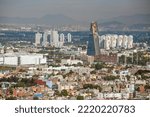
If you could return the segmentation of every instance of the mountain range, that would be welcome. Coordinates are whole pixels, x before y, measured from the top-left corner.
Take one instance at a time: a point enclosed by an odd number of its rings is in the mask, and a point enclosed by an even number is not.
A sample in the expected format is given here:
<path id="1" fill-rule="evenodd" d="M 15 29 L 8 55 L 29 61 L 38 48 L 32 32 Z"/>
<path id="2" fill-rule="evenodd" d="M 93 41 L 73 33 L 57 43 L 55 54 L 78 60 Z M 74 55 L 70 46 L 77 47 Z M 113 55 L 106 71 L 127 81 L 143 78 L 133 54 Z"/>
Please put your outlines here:
<path id="1" fill-rule="evenodd" d="M 108 19 L 102 20 L 97 20 L 102 23 L 116 21 L 114 22 L 119 22 L 127 25 L 138 24 L 150 24 L 150 14 L 135 14 L 137 15 L 124 16 L 120 16 Z"/>
<path id="2" fill-rule="evenodd" d="M 0 17 L 0 23 L 6 23 L 21 24 L 38 24 L 53 25 L 59 25 L 64 24 L 62 25 L 69 24 L 76 24 L 80 22 L 78 21 L 77 21 L 67 16 L 60 14 L 57 14 L 53 15 L 46 15 L 42 17 L 38 18 L 27 18 L 11 17 Z"/>
<path id="3" fill-rule="evenodd" d="M 87 21 L 78 21 L 65 15 L 59 14 L 49 14 L 51 15 L 46 15 L 42 17 L 38 18 L 28 18 L 10 17 L 0 17 L 0 23 L 20 24 L 27 24 L 48 25 L 62 25 L 75 24 L 79 24 L 79 25 L 83 24 L 87 24 L 89 27 L 89 22 Z M 137 14 L 135 15 L 125 16 L 121 16 L 108 19 L 99 19 L 97 20 L 98 24 L 102 27 L 113 29 L 123 29 L 125 27 L 137 28 L 142 27 L 150 27 L 150 14 Z"/>

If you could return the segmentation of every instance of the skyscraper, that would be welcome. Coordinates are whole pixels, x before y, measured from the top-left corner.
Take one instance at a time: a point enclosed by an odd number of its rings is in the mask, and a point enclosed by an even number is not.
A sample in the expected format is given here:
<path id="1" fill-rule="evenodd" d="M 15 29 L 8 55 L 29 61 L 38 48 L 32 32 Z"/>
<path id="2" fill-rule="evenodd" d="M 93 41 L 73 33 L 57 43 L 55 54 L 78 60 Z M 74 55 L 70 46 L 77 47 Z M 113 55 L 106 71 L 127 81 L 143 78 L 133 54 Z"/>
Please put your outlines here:
<path id="1" fill-rule="evenodd" d="M 99 38 L 98 31 L 98 27 L 96 22 L 92 22 L 91 25 L 91 30 L 94 42 L 95 51 L 95 55 L 99 55 L 100 54 L 99 43 Z"/>
<path id="2" fill-rule="evenodd" d="M 60 39 L 59 46 L 62 47 L 63 46 L 65 39 L 65 37 L 63 33 L 60 34 L 60 38 L 59 41 Z"/>
<path id="3" fill-rule="evenodd" d="M 45 48 L 48 44 L 48 32 L 46 30 L 43 35 L 43 40 L 42 44 Z"/>
<path id="4" fill-rule="evenodd" d="M 87 55 L 96 56 L 94 55 L 99 55 L 100 54 L 99 41 L 98 29 L 97 24 L 96 22 L 92 22 L 91 25 L 91 30 L 90 28 L 91 32 L 91 35 L 90 33 L 88 44 Z"/>
<path id="5" fill-rule="evenodd" d="M 133 48 L 133 36 L 131 35 L 129 35 L 128 40 L 128 49 Z"/>
<path id="6" fill-rule="evenodd" d="M 87 55 L 91 56 L 95 56 L 95 52 L 94 41 L 92 34 L 89 35 L 88 44 L 87 51 Z"/>
<path id="7" fill-rule="evenodd" d="M 67 36 L 68 42 L 71 42 L 72 41 L 72 37 L 70 33 L 68 33 Z"/>
<path id="8" fill-rule="evenodd" d="M 51 45 L 57 47 L 59 47 L 59 36 L 58 31 L 52 31 L 51 34 Z"/>
<path id="9" fill-rule="evenodd" d="M 65 37 L 63 33 L 61 33 L 60 36 L 60 42 L 63 42 L 64 44 L 65 38 Z"/>
<path id="10" fill-rule="evenodd" d="M 42 34 L 38 32 L 35 34 L 35 46 L 40 46 L 41 44 Z"/>

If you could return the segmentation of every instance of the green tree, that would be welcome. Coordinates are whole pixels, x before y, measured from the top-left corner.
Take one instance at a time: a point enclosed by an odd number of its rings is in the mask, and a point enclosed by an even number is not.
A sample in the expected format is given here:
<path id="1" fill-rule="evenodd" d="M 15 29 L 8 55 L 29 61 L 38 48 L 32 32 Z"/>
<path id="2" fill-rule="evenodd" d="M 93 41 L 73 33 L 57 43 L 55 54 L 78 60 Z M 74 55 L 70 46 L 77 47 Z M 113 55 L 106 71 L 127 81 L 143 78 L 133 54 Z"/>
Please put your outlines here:
<path id="1" fill-rule="evenodd" d="M 95 65 L 95 69 L 98 70 L 102 69 L 103 68 L 103 64 L 101 63 L 102 64 L 98 63 L 96 64 Z"/>
<path id="2" fill-rule="evenodd" d="M 79 100 L 84 100 L 84 97 L 79 95 L 78 95 L 76 99 Z"/>
<path id="3" fill-rule="evenodd" d="M 67 90 L 63 89 L 61 92 L 61 95 L 64 96 L 68 96 L 68 94 Z"/>
<path id="4" fill-rule="evenodd" d="M 7 97 L 6 100 L 16 100 L 16 97 L 14 97 L 10 96 L 12 97 Z"/>
<path id="5" fill-rule="evenodd" d="M 77 66 L 83 66 L 81 62 L 79 62 L 78 61 Z"/>
<path id="6" fill-rule="evenodd" d="M 118 76 L 114 76 L 110 75 L 111 76 L 107 76 L 103 78 L 104 80 L 108 81 L 112 81 L 116 79 L 120 79 L 119 78 Z"/>
<path id="7" fill-rule="evenodd" d="M 57 90 L 55 90 L 54 95 L 59 96 L 61 96 L 60 92 Z"/>

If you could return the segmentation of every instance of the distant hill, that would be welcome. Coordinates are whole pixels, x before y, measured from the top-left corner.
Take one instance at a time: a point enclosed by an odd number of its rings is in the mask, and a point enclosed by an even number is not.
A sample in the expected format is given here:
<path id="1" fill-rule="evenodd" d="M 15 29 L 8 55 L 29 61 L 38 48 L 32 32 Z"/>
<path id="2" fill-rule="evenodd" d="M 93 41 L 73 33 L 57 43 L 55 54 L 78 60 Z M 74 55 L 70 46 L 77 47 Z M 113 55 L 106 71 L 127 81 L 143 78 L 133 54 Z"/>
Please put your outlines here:
<path id="1" fill-rule="evenodd" d="M 118 30 L 123 30 L 126 26 L 126 25 L 117 21 L 109 21 L 111 22 L 98 23 L 99 29 L 104 30 L 109 30 L 113 31 Z"/>
<path id="2" fill-rule="evenodd" d="M 150 24 L 150 14 L 135 14 L 137 15 L 127 16 L 121 16 L 108 19 L 103 20 L 99 19 L 98 22 L 102 23 L 109 22 L 113 22 L 111 21 L 118 22 L 128 25 L 137 24 Z"/>
<path id="3" fill-rule="evenodd" d="M 48 23 L 55 24 L 74 24 L 79 22 L 67 16 L 61 14 L 59 15 L 47 15 L 39 19 L 43 21 L 43 23 L 47 23 L 48 25 Z"/>
<path id="4" fill-rule="evenodd" d="M 46 15 L 40 18 L 20 18 L 16 17 L 12 18 L 8 17 L 0 17 L 0 23 L 7 23 L 22 24 L 39 24 L 54 25 L 58 25 L 71 24 L 75 24 L 80 22 L 78 21 L 77 21 L 67 16 L 59 14 L 55 14 L 57 15 Z"/>
<path id="5" fill-rule="evenodd" d="M 144 30 L 149 31 L 150 29 L 150 14 L 135 14 L 137 15 L 127 16 L 121 16 L 108 19 L 101 19 L 97 20 L 97 22 L 101 28 L 101 30 L 118 30 L 122 31 L 121 30 L 125 31 L 130 30 Z M 77 24 L 86 26 L 86 28 L 90 26 L 90 22 L 88 21 L 78 21 L 71 18 L 67 16 L 60 14 L 49 14 L 39 18 L 23 18 L 13 17 L 15 18 L 9 17 L 0 17 L 0 23 L 20 24 L 31 24 L 42 25 L 40 24 L 49 25 L 62 25 Z"/>
<path id="6" fill-rule="evenodd" d="M 150 14 L 135 14 L 137 15 L 127 16 L 121 16 L 113 18 L 102 20 L 100 20 L 99 18 L 98 23 L 102 30 L 113 30 L 111 31 L 116 30 L 124 31 L 131 30 L 145 30 L 149 31 L 150 29 Z"/>

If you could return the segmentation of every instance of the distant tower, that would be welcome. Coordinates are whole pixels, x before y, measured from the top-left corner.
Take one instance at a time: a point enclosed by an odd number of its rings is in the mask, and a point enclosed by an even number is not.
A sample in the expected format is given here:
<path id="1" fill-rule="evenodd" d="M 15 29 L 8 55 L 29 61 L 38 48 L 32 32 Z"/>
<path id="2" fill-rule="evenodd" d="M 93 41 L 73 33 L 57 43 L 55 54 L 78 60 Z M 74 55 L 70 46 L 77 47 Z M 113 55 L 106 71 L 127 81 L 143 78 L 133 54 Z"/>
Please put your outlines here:
<path id="1" fill-rule="evenodd" d="M 118 49 L 122 48 L 123 39 L 123 35 L 119 35 L 117 41 L 117 47 Z"/>
<path id="2" fill-rule="evenodd" d="M 60 40 L 59 44 L 60 42 L 60 47 L 62 47 L 64 43 L 65 39 L 65 37 L 63 33 L 61 33 L 60 36 Z"/>
<path id="3" fill-rule="evenodd" d="M 100 54 L 99 41 L 98 29 L 97 24 L 96 22 L 92 22 L 91 25 L 91 30 L 90 28 L 91 32 L 88 43 L 87 55 L 93 55 L 91 56 L 99 55 Z"/>
<path id="4" fill-rule="evenodd" d="M 128 36 L 124 35 L 123 38 L 122 43 L 122 47 L 125 49 L 127 49 L 128 41 Z"/>
<path id="5" fill-rule="evenodd" d="M 112 35 L 111 38 L 111 48 L 116 48 L 116 45 L 117 35 Z"/>
<path id="6" fill-rule="evenodd" d="M 41 42 L 42 34 L 38 32 L 35 34 L 35 46 L 40 46 Z"/>
<path id="7" fill-rule="evenodd" d="M 95 51 L 95 55 L 99 55 L 100 54 L 99 43 L 99 38 L 98 31 L 98 27 L 96 22 L 92 22 L 91 25 L 91 30 L 94 42 Z"/>
<path id="8" fill-rule="evenodd" d="M 134 48 L 133 47 L 133 37 L 134 36 L 130 35 L 128 37 L 128 49 Z"/>
<path id="9" fill-rule="evenodd" d="M 67 35 L 68 42 L 72 42 L 72 36 L 69 32 Z"/>
<path id="10" fill-rule="evenodd" d="M 59 36 L 58 31 L 52 31 L 51 34 L 51 45 L 57 47 L 59 47 Z"/>
<path id="11" fill-rule="evenodd" d="M 48 32 L 46 30 L 43 35 L 43 40 L 42 44 L 45 48 L 48 44 Z"/>
<path id="12" fill-rule="evenodd" d="M 106 35 L 104 46 L 105 49 L 108 50 L 110 49 L 111 45 L 111 35 Z"/>
<path id="13" fill-rule="evenodd" d="M 104 49 L 104 44 L 106 36 L 104 35 L 100 36 L 99 37 L 99 45 L 100 49 Z"/>
<path id="14" fill-rule="evenodd" d="M 60 36 L 60 42 L 63 42 L 64 44 L 65 38 L 65 37 L 63 33 L 61 33 Z"/>

